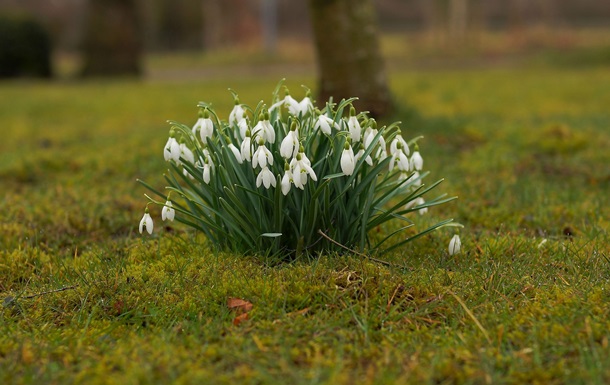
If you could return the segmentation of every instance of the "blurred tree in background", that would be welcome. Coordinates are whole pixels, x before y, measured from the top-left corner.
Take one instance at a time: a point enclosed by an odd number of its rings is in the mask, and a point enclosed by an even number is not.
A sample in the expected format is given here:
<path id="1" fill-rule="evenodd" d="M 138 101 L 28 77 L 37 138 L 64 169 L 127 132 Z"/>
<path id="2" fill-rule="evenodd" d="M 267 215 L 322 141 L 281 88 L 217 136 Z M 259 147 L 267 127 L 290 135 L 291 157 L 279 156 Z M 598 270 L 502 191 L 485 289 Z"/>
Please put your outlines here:
<path id="1" fill-rule="evenodd" d="M 49 32 L 55 49 L 56 72 L 61 76 L 73 74 L 81 61 L 85 64 L 85 73 L 140 73 L 142 54 L 162 55 L 166 52 L 210 52 L 237 50 L 248 54 L 250 59 L 259 52 L 258 60 L 274 60 L 313 65 L 314 46 L 321 50 L 332 45 L 329 41 L 339 42 L 341 31 L 346 29 L 342 23 L 368 14 L 377 15 L 369 17 L 392 45 L 383 47 L 388 66 L 397 65 L 395 52 L 407 53 L 409 59 L 429 60 L 434 54 L 439 63 L 446 63 L 447 59 L 477 55 L 481 58 L 491 58 L 509 54 L 534 53 L 542 49 L 550 49 L 560 53 L 567 49 L 610 45 L 604 31 L 610 31 L 610 0 L 353 0 L 299 1 L 285 0 L 0 0 L 0 13 L 28 13 Z M 337 24 L 325 28 L 314 28 L 310 16 L 318 12 L 314 22 L 336 17 Z M 351 32 L 362 37 L 357 47 L 367 45 L 369 27 Z M 360 82 L 375 83 L 375 77 L 364 76 Z M 363 3 L 376 12 L 360 12 Z M 318 56 L 322 77 L 322 61 L 326 60 L 325 53 Z M 344 48 L 352 44 L 345 39 L 337 49 Z M 349 55 L 357 50 L 354 45 L 344 52 Z M 14 33 L 2 31 L 3 38 Z M 191 55 L 192 59 L 202 59 L 201 55 Z M 13 46 L 2 43 L 2 50 Z M 364 94 L 358 90 L 348 94 Z M 355 23 L 370 23 L 364 19 Z"/>
<path id="2" fill-rule="evenodd" d="M 86 16 L 85 30 L 83 44 L 83 76 L 141 75 L 142 70 L 142 41 L 138 10 L 136 0 L 89 0 Z"/>
<path id="3" fill-rule="evenodd" d="M 52 50 L 51 39 L 49 33 L 39 21 L 30 16 L 23 14 L 7 14 L 5 15 L 0 15 L 0 78 L 4 78 L 21 76 L 50 77 L 52 73 L 51 66 L 51 58 Z"/>
<path id="4" fill-rule="evenodd" d="M 332 96 L 336 101 L 358 95 L 357 108 L 370 111 L 373 116 L 381 116 L 390 112 L 393 106 L 384 68 L 384 62 L 380 51 L 376 16 L 373 0 L 309 0 L 319 74 L 319 99 L 326 100 Z"/>

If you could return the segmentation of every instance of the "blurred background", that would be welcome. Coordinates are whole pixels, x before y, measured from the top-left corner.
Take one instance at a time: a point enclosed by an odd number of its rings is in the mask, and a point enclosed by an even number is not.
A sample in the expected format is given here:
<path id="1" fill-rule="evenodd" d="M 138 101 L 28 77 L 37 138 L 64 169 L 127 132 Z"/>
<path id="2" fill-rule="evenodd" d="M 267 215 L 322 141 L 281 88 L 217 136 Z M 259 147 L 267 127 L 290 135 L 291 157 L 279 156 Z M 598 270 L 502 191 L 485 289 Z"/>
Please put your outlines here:
<path id="1" fill-rule="evenodd" d="M 31 76 L 74 78 L 82 75 L 127 74 L 156 78 L 193 78 L 208 77 L 226 70 L 229 65 L 242 66 L 243 71 L 265 64 L 289 64 L 292 72 L 311 73 L 316 65 L 308 3 L 317 2 L 278 0 L 0 0 L 0 77 Z M 388 67 L 397 66 L 428 67 L 505 65 L 525 61 L 562 60 L 571 65 L 585 64 L 610 65 L 610 2 L 606 0 L 374 0 L 383 56 Z M 117 47 L 111 55 L 97 48 L 104 45 Z M 27 64 L 29 55 L 37 64 Z M 19 32 L 19 22 L 26 31 Z M 18 45 L 25 52 L 15 52 Z"/>

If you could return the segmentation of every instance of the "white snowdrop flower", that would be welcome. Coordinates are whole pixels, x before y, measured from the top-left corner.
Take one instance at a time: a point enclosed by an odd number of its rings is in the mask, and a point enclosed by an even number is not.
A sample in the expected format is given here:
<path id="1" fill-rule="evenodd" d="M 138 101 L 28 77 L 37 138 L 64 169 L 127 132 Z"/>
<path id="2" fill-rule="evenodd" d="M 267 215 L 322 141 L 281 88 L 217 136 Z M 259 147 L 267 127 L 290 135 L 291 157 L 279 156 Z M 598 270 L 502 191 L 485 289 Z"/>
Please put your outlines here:
<path id="1" fill-rule="evenodd" d="M 288 108 L 289 113 L 293 115 L 298 116 L 299 110 L 300 110 L 299 103 L 287 92 L 283 100 L 283 103 L 286 108 Z"/>
<path id="2" fill-rule="evenodd" d="M 231 126 L 235 123 L 239 123 L 242 119 L 244 121 L 245 111 L 240 103 L 239 105 L 239 100 L 237 97 L 235 100 L 235 104 L 232 110 L 229 115 L 229 123 Z"/>
<path id="3" fill-rule="evenodd" d="M 408 145 L 402 136 L 399 131 L 399 133 L 394 137 L 390 145 L 390 154 L 394 155 L 398 150 L 402 150 L 403 153 L 408 156 L 410 152 Z"/>
<path id="4" fill-rule="evenodd" d="M 299 102 L 297 106 L 298 110 L 296 115 L 299 116 L 304 116 L 308 113 L 314 109 L 313 104 L 309 96 L 309 92 L 308 92 L 306 97 Z"/>
<path id="5" fill-rule="evenodd" d="M 199 118 L 195 124 L 192 129 L 193 134 L 196 135 L 198 130 L 200 132 L 200 136 L 203 143 L 207 145 L 207 138 L 211 138 L 213 134 L 213 127 L 214 129 L 213 123 L 209 116 L 209 111 L 208 113 L 207 109 L 200 113 Z"/>
<path id="6" fill-rule="evenodd" d="M 350 109 L 350 115 L 348 119 L 347 124 L 350 136 L 351 141 L 354 143 L 359 142 L 361 139 L 361 130 L 362 130 L 359 122 L 356 116 L 355 115 L 355 108 L 352 106 Z"/>
<path id="7" fill-rule="evenodd" d="M 214 164 L 210 153 L 208 149 L 206 148 L 205 147 L 202 151 L 203 154 L 205 158 L 205 162 L 209 163 L 210 164 L 211 164 L 212 169 L 214 166 Z M 202 160 L 201 158 L 200 156 L 200 160 Z"/>
<path id="8" fill-rule="evenodd" d="M 410 164 L 408 159 L 404 152 L 400 151 L 398 154 L 397 166 L 399 170 L 404 171 L 409 171 L 410 169 Z"/>
<path id="9" fill-rule="evenodd" d="M 179 164 L 179 160 L 181 151 L 180 149 L 180 145 L 174 136 L 174 132 L 173 128 L 170 132 L 170 136 L 164 148 L 164 159 L 167 161 L 173 160 Z"/>
<path id="10" fill-rule="evenodd" d="M 409 152 L 408 146 L 407 144 L 399 133 L 392 141 L 390 147 L 390 153 L 392 157 L 389 165 L 389 169 L 391 172 L 396 165 L 400 171 L 404 172 L 408 172 L 410 169 L 410 163 L 408 158 Z"/>
<path id="11" fill-rule="evenodd" d="M 262 183 L 267 190 L 270 186 L 276 187 L 276 179 L 272 172 L 270 171 L 268 167 L 264 166 L 266 167 L 263 167 L 259 174 L 258 174 L 256 182 L 256 187 L 260 187 Z"/>
<path id="12" fill-rule="evenodd" d="M 283 140 L 280 147 L 280 154 L 283 158 L 288 159 L 292 158 L 296 156 L 299 150 L 299 137 L 298 130 L 296 122 L 293 122 L 290 130 L 286 136 Z"/>
<path id="13" fill-rule="evenodd" d="M 364 132 L 363 137 L 362 143 L 364 144 L 365 148 L 368 148 L 372 142 L 375 136 L 371 127 L 367 127 Z"/>
<path id="14" fill-rule="evenodd" d="M 375 155 L 375 159 L 376 159 L 379 161 L 383 161 L 388 155 L 387 150 L 384 145 L 384 147 L 379 147 Z"/>
<path id="15" fill-rule="evenodd" d="M 307 182 L 307 176 L 309 176 L 312 180 L 317 181 L 317 177 L 314 171 L 311 167 L 311 163 L 310 161 L 301 149 L 295 158 L 293 158 L 290 164 L 290 167 L 292 171 L 292 176 L 295 187 L 302 189 L 304 189 L 304 186 Z"/>
<path id="16" fill-rule="evenodd" d="M 259 122 L 256 124 L 252 130 L 252 136 L 255 137 L 262 138 L 265 142 L 274 143 L 275 141 L 275 132 L 269 120 L 269 115 L 267 111 L 265 114 L 261 114 L 259 118 Z"/>
<path id="17" fill-rule="evenodd" d="M 316 130 L 320 129 L 323 133 L 327 135 L 331 135 L 332 131 L 332 127 L 339 129 L 339 126 L 331 118 L 326 115 L 320 114 L 318 117 L 314 126 L 314 130 Z"/>
<path id="18" fill-rule="evenodd" d="M 422 183 L 419 172 L 418 171 L 414 171 L 413 173 L 408 179 L 412 184 L 414 187 L 418 187 L 421 186 Z"/>
<path id="19" fill-rule="evenodd" d="M 246 135 L 246 133 L 249 129 L 250 128 L 248 122 L 248 120 L 244 118 L 237 123 L 238 131 L 239 129 L 239 134 L 241 139 L 245 139 Z"/>
<path id="20" fill-rule="evenodd" d="M 273 157 L 272 153 L 268 150 L 264 144 L 262 138 L 259 143 L 259 147 L 256 150 L 252 156 L 252 165 L 255 169 L 259 164 L 261 168 L 266 168 L 268 164 L 271 165 L 273 164 Z"/>
<path id="21" fill-rule="evenodd" d="M 460 238 L 458 234 L 455 234 L 452 238 L 449 243 L 448 249 L 449 255 L 453 256 L 454 255 L 459 254 L 461 250 L 461 242 Z"/>
<path id="22" fill-rule="evenodd" d="M 366 128 L 362 137 L 365 148 L 368 148 L 378 131 L 377 128 L 376 120 L 371 118 L 366 126 Z"/>
<path id="23" fill-rule="evenodd" d="M 182 158 L 191 164 L 194 164 L 195 162 L 194 154 L 193 153 L 183 141 L 181 144 L 180 142 L 180 152 L 181 150 L 180 157 Z"/>
<path id="24" fill-rule="evenodd" d="M 365 132 L 363 136 L 364 148 L 367 149 L 370 147 L 373 141 L 378 134 L 379 130 L 378 132 L 376 121 L 374 119 L 370 119 L 370 123 Z M 386 147 L 386 143 L 384 137 L 380 136 L 377 143 L 382 148 L 384 152 L 387 152 Z"/>
<path id="25" fill-rule="evenodd" d="M 233 154 L 239 164 L 243 164 L 243 160 L 240 151 L 233 143 L 229 143 L 228 147 Z"/>
<path id="26" fill-rule="evenodd" d="M 139 224 L 139 231 L 142 235 L 144 228 L 145 228 L 148 233 L 152 235 L 154 225 L 151 216 L 150 216 L 148 208 L 145 208 L 145 213 L 141 220 Z"/>
<path id="27" fill-rule="evenodd" d="M 342 153 L 340 162 L 342 171 L 346 175 L 352 175 L 354 171 L 355 165 L 355 157 L 351 146 L 347 141 L 344 146 L 344 149 Z"/>
<path id="28" fill-rule="evenodd" d="M 211 179 L 211 173 L 213 166 L 213 165 L 207 162 L 203 164 L 203 171 L 202 175 L 203 181 L 207 184 L 209 184 Z"/>
<path id="29" fill-rule="evenodd" d="M 412 155 L 411 154 L 410 163 L 410 167 L 411 169 L 420 171 L 423 167 L 423 159 L 420 154 L 416 146 L 416 148 Z"/>
<path id="30" fill-rule="evenodd" d="M 269 112 L 271 112 L 277 108 L 285 104 L 285 99 L 283 99 L 271 105 L 270 109 L 269 107 Z"/>
<path id="31" fill-rule="evenodd" d="M 173 221 L 175 216 L 175 210 L 173 207 L 172 202 L 168 199 L 163 207 L 161 212 L 162 220 L 164 221 L 166 220 Z"/>
<path id="32" fill-rule="evenodd" d="M 202 150 L 204 158 L 200 157 L 197 162 L 196 167 L 203 170 L 202 176 L 203 180 L 208 185 L 211 179 L 211 175 L 214 170 L 215 166 L 210 153 L 207 148 Z"/>
<path id="33" fill-rule="evenodd" d="M 417 198 L 411 201 L 405 205 L 405 209 L 408 209 L 416 206 L 420 206 L 425 204 L 425 202 L 424 198 L 420 196 L 420 197 Z M 420 215 L 425 215 L 423 214 L 427 213 L 428 209 L 427 207 L 423 207 L 423 208 L 418 209 L 418 211 Z"/>
<path id="34" fill-rule="evenodd" d="M 242 160 L 251 161 L 252 159 L 252 144 L 249 130 L 248 130 L 244 139 L 240 146 L 240 152 L 242 159 Z"/>
<path id="35" fill-rule="evenodd" d="M 355 155 L 355 160 L 356 162 L 364 155 L 365 149 L 364 145 L 361 142 L 359 149 L 359 150 Z M 370 155 L 369 154 L 365 160 L 367 164 L 368 163 L 371 166 L 374 164 Z"/>
<path id="36" fill-rule="evenodd" d="M 293 183 L 293 177 L 292 172 L 289 165 L 286 162 L 285 167 L 285 172 L 283 177 L 281 181 L 281 190 L 283 194 L 283 195 L 287 195 L 290 190 L 291 186 L 291 183 Z"/>
<path id="37" fill-rule="evenodd" d="M 399 150 L 395 152 L 392 156 L 392 158 L 389 165 L 389 171 L 393 170 L 394 166 L 397 166 L 398 169 L 403 172 L 408 172 L 410 169 L 410 165 L 408 157 L 404 154 L 404 152 Z"/>

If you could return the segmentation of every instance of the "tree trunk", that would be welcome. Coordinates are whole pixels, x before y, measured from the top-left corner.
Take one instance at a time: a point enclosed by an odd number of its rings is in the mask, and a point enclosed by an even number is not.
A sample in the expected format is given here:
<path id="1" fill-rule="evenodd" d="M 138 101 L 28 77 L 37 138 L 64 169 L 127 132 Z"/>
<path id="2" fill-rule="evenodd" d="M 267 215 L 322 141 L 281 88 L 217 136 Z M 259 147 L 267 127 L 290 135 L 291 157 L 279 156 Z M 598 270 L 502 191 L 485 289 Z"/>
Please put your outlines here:
<path id="1" fill-rule="evenodd" d="M 88 5 L 83 50 L 84 48 L 84 59 L 83 76 L 139 75 L 141 71 L 141 61 L 142 43 L 136 6 L 136 0 L 89 0 Z"/>
<path id="2" fill-rule="evenodd" d="M 449 32 L 452 40 L 459 42 L 463 42 L 465 38 L 467 28 L 468 16 L 468 0 L 451 0 L 449 4 Z"/>
<path id="3" fill-rule="evenodd" d="M 370 111 L 371 115 L 378 117 L 390 113 L 393 107 L 379 46 L 375 9 L 372 0 L 309 0 L 319 73 L 319 99 L 326 100 L 332 96 L 335 101 L 356 96 L 360 99 L 355 104 L 358 109 Z"/>

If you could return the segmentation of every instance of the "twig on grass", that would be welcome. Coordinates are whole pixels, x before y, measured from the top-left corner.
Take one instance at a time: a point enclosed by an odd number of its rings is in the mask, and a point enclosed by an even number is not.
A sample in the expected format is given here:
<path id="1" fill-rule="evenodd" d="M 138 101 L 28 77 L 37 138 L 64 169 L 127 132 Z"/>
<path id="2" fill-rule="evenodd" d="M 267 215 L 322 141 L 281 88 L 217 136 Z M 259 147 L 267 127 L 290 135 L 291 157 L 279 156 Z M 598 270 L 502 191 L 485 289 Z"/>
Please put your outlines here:
<path id="1" fill-rule="evenodd" d="M 65 291 L 77 288 L 80 285 L 76 284 L 78 285 L 74 285 L 48 291 L 34 294 L 22 297 L 22 298 L 27 299 L 35 298 L 41 296 L 54 293 Z"/>
<path id="2" fill-rule="evenodd" d="M 378 259 L 356 251 L 338 242 L 326 235 L 323 231 L 319 229 L 318 232 L 321 236 L 325 238 L 329 241 L 336 245 L 341 247 L 350 252 L 357 255 L 370 260 L 374 262 L 382 264 L 386 266 L 402 268 L 406 268 L 403 266 L 397 265 L 390 262 Z"/>
<path id="3" fill-rule="evenodd" d="M 15 300 L 20 298 L 25 299 L 30 299 L 53 293 L 61 292 L 77 288 L 80 285 L 76 284 L 78 285 L 74 285 L 48 291 L 38 293 L 26 296 L 17 296 L 17 298 L 10 296 L 5 297 L 2 303 L 2 306 L 7 306 L 12 305 L 15 301 Z"/>

